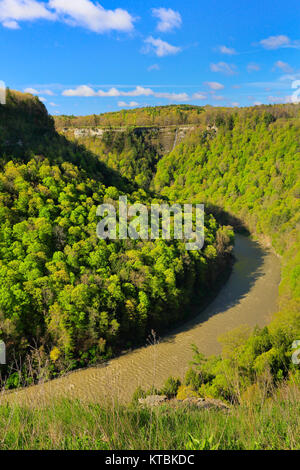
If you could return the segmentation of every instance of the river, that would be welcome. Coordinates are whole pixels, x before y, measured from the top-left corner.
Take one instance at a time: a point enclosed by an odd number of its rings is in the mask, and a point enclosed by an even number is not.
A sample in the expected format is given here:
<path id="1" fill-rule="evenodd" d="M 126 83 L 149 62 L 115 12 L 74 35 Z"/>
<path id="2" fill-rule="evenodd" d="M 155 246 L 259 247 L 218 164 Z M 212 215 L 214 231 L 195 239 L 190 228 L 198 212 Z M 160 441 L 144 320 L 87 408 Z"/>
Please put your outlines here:
<path id="1" fill-rule="evenodd" d="M 108 365 L 73 372 L 61 378 L 4 395 L 2 399 L 32 404 L 51 400 L 56 397 L 66 396 L 83 400 L 102 403 L 107 398 L 115 398 L 121 401 L 128 401 L 139 384 L 145 389 L 153 385 L 160 387 L 170 375 L 183 377 L 193 356 L 191 345 L 196 344 L 200 351 L 207 356 L 220 353 L 221 346 L 217 338 L 222 334 L 240 325 L 261 326 L 268 324 L 277 307 L 276 303 L 280 278 L 280 261 L 275 255 L 247 237 L 236 234 L 234 251 L 236 259 L 231 275 L 216 297 L 206 308 L 190 321 L 173 331 L 157 343 L 153 345 L 149 345 L 111 360 Z"/>

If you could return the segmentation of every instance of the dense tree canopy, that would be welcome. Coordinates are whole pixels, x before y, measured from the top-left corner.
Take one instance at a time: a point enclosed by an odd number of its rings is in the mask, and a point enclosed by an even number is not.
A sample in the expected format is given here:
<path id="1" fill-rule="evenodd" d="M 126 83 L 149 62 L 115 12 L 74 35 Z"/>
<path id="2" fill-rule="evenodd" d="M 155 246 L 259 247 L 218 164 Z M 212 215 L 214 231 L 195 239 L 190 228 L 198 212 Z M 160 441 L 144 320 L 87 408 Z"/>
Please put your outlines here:
<path id="1" fill-rule="evenodd" d="M 282 277 L 279 293 L 279 310 L 268 327 L 254 332 L 238 330 L 224 338 L 223 357 L 205 361 L 196 353 L 197 370 L 196 381 L 193 386 L 201 395 L 221 396 L 228 399 L 240 400 L 242 392 L 254 393 L 253 383 L 266 373 L 270 373 L 271 379 L 270 387 L 287 376 L 291 369 L 299 379 L 299 374 L 291 359 L 293 342 L 300 337 L 300 242 L 299 231 L 300 209 L 300 121 L 299 106 L 288 105 L 235 111 L 225 114 L 216 111 L 211 123 L 216 127 L 205 131 L 198 130 L 159 162 L 155 179 L 155 189 L 172 200 L 202 201 L 214 208 L 217 218 L 226 211 L 232 223 L 236 220 L 243 222 L 250 231 L 272 245 L 282 259 Z"/>
<path id="2" fill-rule="evenodd" d="M 125 110 L 97 115 L 83 116 L 55 116 L 55 124 L 58 130 L 64 127 L 81 127 L 90 126 L 94 127 L 101 126 L 107 127 L 132 126 L 167 126 L 179 124 L 194 124 L 200 122 L 200 116 L 203 111 L 203 107 L 188 105 L 169 105 L 163 106 L 140 108 L 132 110 Z"/>
<path id="3" fill-rule="evenodd" d="M 83 126 L 106 126 L 102 139 L 87 137 L 80 142 L 71 142 L 56 132 L 53 121 L 39 101 L 29 96 L 9 92 L 7 106 L 0 106 L 0 141 L 1 163 L 0 186 L 0 337 L 8 344 L 8 352 L 24 355 L 32 344 L 36 344 L 52 362 L 53 373 L 67 367 L 77 367 L 107 358 L 124 348 L 143 342 L 152 329 L 161 331 L 186 317 L 195 291 L 198 299 L 205 299 L 228 264 L 233 237 L 233 231 L 223 224 L 232 224 L 238 230 L 242 225 L 271 244 L 282 259 L 282 279 L 279 298 L 280 310 L 268 328 L 252 332 L 240 330 L 225 338 L 223 358 L 214 358 L 207 362 L 196 351 L 197 371 L 190 371 L 185 383 L 199 393 L 237 400 L 236 391 L 226 378 L 237 373 L 239 390 L 246 390 L 259 374 L 269 368 L 275 382 L 287 376 L 291 363 L 291 342 L 300 334 L 299 207 L 300 186 L 299 179 L 299 138 L 300 124 L 299 105 L 263 106 L 241 109 L 183 106 L 148 108 L 88 117 L 58 116 L 55 120 L 56 128 Z M 127 194 L 129 202 L 149 203 L 155 201 L 206 203 L 205 246 L 201 252 L 186 252 L 183 241 L 99 240 L 96 235 L 96 207 L 103 202 L 112 204 L 117 208 L 119 196 Z M 155 139 L 155 126 L 196 124 L 196 129 L 169 153 L 164 156 Z M 112 132 L 111 126 L 126 126 L 121 132 Z"/>
<path id="4" fill-rule="evenodd" d="M 204 299 L 229 259 L 233 235 L 232 230 L 220 227 L 212 214 L 206 217 L 206 243 L 202 252 L 186 252 L 184 241 L 144 240 L 99 240 L 96 234 L 97 218 L 96 207 L 103 202 L 118 206 L 119 195 L 127 194 L 129 203 L 140 202 L 148 205 L 151 201 L 148 193 L 131 185 L 105 167 L 94 155 L 58 136 L 53 128 L 51 119 L 46 115 L 45 133 L 41 135 L 39 127 L 35 135 L 35 122 L 28 123 L 36 102 L 26 101 L 19 106 L 21 115 L 17 127 L 28 139 L 25 146 L 20 147 L 12 140 L 11 152 L 16 148 L 16 157 L 3 159 L 0 180 L 0 337 L 6 342 L 10 360 L 16 354 L 25 355 L 32 345 L 42 348 L 53 363 L 54 371 L 62 367 L 78 367 L 109 357 L 121 350 L 144 342 L 151 329 L 162 331 L 188 315 L 188 307 L 196 290 L 198 298 Z M 11 124 L 5 113 L 13 116 L 17 108 L 17 98 L 13 93 L 6 108 L 0 108 L 0 125 L 3 134 L 12 136 Z M 29 152 L 30 147 L 41 150 L 38 155 Z M 38 112 L 46 112 L 38 102 Z M 2 138 L 0 145 L 6 145 Z"/>

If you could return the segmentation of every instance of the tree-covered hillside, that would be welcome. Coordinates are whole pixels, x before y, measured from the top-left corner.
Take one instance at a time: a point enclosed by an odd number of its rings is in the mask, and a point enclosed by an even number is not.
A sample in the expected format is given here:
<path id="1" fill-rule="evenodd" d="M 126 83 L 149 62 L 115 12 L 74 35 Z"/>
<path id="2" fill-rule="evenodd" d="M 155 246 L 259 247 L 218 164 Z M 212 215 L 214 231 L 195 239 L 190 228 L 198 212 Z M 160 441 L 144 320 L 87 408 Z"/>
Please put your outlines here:
<path id="1" fill-rule="evenodd" d="M 69 116 L 63 115 L 59 116 L 55 116 L 55 124 L 58 130 L 64 127 L 95 127 L 100 126 L 109 127 L 132 126 L 167 126 L 179 124 L 195 124 L 199 122 L 204 108 L 202 107 L 190 105 L 169 105 L 163 106 L 139 108 L 132 110 L 120 110 L 122 111 L 86 116 Z"/>
<path id="2" fill-rule="evenodd" d="M 121 132 L 117 132 L 106 130 L 100 138 L 97 136 L 84 136 L 79 138 L 75 138 L 71 131 L 66 133 L 66 137 L 74 142 L 80 143 L 80 145 L 92 152 L 95 155 L 111 169 L 143 189 L 149 189 L 156 172 L 156 166 L 161 153 L 161 147 L 159 142 L 158 129 L 136 128 L 129 128 Z"/>
<path id="3" fill-rule="evenodd" d="M 43 105 L 36 99 L 10 92 L 6 105 L 0 107 L 0 147 L 1 151 L 0 202 L 0 337 L 7 344 L 8 370 L 14 358 L 25 357 L 34 346 L 40 357 L 32 356 L 31 361 L 50 361 L 50 374 L 96 362 L 109 357 L 121 350 L 144 342 L 151 330 L 162 331 L 188 316 L 188 307 L 197 288 L 197 297 L 204 300 L 230 259 L 232 231 L 218 225 L 212 214 L 206 218 L 206 240 L 203 252 L 187 252 L 183 241 L 99 240 L 96 234 L 96 208 L 103 202 L 112 204 L 117 208 L 119 195 L 127 194 L 129 203 L 140 202 L 147 204 L 153 201 L 144 190 L 138 189 L 105 166 L 94 154 L 58 135 Z M 20 376 L 16 373 L 11 375 L 7 383 L 8 387 L 18 385 Z M 22 371 L 26 381 L 26 363 L 22 362 Z"/>
<path id="4" fill-rule="evenodd" d="M 69 162 L 74 164 L 99 180 L 126 190 L 132 189 L 133 185 L 126 178 L 122 178 L 120 174 L 110 169 L 100 161 L 98 157 L 84 147 L 70 141 L 63 136 L 59 135 L 56 131 L 53 118 L 48 114 L 44 104 L 40 102 L 38 98 L 30 94 L 26 94 L 14 91 L 7 90 L 6 105 L 0 105 L 0 153 L 2 166 L 7 162 L 11 161 L 26 163 L 35 155 L 41 155 L 49 159 L 50 163 L 60 164 L 65 162 Z"/>
<path id="5" fill-rule="evenodd" d="M 189 137 L 172 152 L 159 161 L 155 181 L 155 189 L 175 201 L 204 202 L 212 208 L 218 220 L 224 220 L 224 210 L 232 222 L 239 219 L 252 232 L 271 245 L 281 258 L 282 266 L 282 277 L 279 292 L 279 309 L 268 328 L 255 330 L 253 334 L 248 330 L 241 329 L 223 338 L 224 348 L 222 357 L 205 362 L 200 355 L 196 355 L 197 373 L 187 378 L 186 384 L 202 395 L 220 396 L 238 401 L 247 388 L 250 395 L 256 392 L 253 383 L 264 383 L 268 392 L 268 387 L 262 377 L 267 373 L 271 374 L 271 386 L 287 377 L 291 369 L 299 377 L 299 371 L 291 359 L 293 342 L 300 338 L 300 232 L 300 106 L 287 105 L 247 109 L 224 113 L 217 110 L 211 118 L 211 130 L 205 131 L 199 130 Z"/>
<path id="6" fill-rule="evenodd" d="M 101 140 L 86 139 L 86 147 L 70 141 L 56 132 L 53 121 L 38 100 L 10 92 L 7 105 L 0 107 L 0 148 L 2 153 L 0 187 L 1 207 L 0 268 L 1 284 L 0 307 L 0 331 L 10 350 L 24 355 L 33 343 L 44 350 L 43 356 L 51 360 L 53 372 L 58 372 L 67 365 L 73 367 L 94 362 L 110 356 L 121 349 L 143 341 L 151 329 L 161 330 L 188 316 L 188 306 L 196 289 L 198 298 L 204 300 L 229 260 L 232 232 L 219 224 L 233 224 L 238 228 L 244 226 L 271 244 L 282 259 L 282 279 L 279 298 L 280 310 L 266 331 L 257 331 L 248 339 L 249 333 L 237 333 L 229 357 L 208 362 L 200 375 L 206 378 L 198 387 L 202 392 L 234 398 L 223 378 L 237 370 L 244 388 L 253 382 L 258 371 L 270 367 L 275 381 L 287 376 L 291 365 L 291 344 L 300 334 L 299 296 L 299 136 L 300 124 L 299 105 L 263 106 L 245 109 L 207 108 L 183 108 L 189 123 L 197 113 L 197 128 L 168 154 L 158 158 L 149 129 L 145 132 L 132 128 L 121 133 L 105 132 Z M 148 204 L 159 195 L 173 202 L 204 202 L 207 206 L 205 248 L 200 252 L 187 252 L 182 242 L 150 241 L 99 241 L 96 236 L 96 206 L 104 201 L 117 205 L 119 195 L 127 194 L 130 202 L 138 201 Z M 180 106 L 130 111 L 130 117 L 161 116 L 173 118 Z M 149 187 L 156 189 L 156 196 L 147 193 Z"/>

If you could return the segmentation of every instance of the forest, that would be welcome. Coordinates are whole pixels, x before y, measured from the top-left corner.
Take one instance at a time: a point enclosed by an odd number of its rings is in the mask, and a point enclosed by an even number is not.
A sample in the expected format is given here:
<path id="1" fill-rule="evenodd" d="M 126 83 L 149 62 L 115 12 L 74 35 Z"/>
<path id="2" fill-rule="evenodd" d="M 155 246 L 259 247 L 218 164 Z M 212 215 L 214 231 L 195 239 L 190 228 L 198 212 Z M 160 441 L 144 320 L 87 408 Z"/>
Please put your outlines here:
<path id="1" fill-rule="evenodd" d="M 300 110 L 298 104 L 285 106 L 257 107 L 224 113 L 220 110 L 215 110 L 215 115 L 210 117 L 213 129 L 209 131 L 198 130 L 170 153 L 159 161 L 154 182 L 155 189 L 173 200 L 204 201 L 213 208 L 217 221 L 229 217 L 234 227 L 236 219 L 259 239 L 273 248 L 280 258 L 282 266 L 277 312 L 269 325 L 262 329 L 257 328 L 253 331 L 243 326 L 219 339 L 223 345 L 222 356 L 206 360 L 195 347 L 195 363 L 185 379 L 183 397 L 189 389 L 203 396 L 221 397 L 232 402 L 240 402 L 243 397 L 259 395 L 262 385 L 266 388 L 266 392 L 286 380 L 300 384 L 299 368 L 291 362 L 293 341 L 300 336 L 300 242 L 299 231 L 300 209 Z M 235 376 L 235 381 L 227 378 Z"/>
<path id="2" fill-rule="evenodd" d="M 205 203 L 208 210 L 220 224 L 231 224 L 237 231 L 246 230 L 274 250 L 280 258 L 282 266 L 277 313 L 268 327 L 253 330 L 243 327 L 220 339 L 223 345 L 223 355 L 207 360 L 195 348 L 195 363 L 178 389 L 179 379 L 173 378 L 169 384 L 181 398 L 193 394 L 225 399 L 231 402 L 239 402 L 242 397 L 255 393 L 267 370 L 269 375 L 267 388 L 277 386 L 286 380 L 299 381 L 299 371 L 291 360 L 293 340 L 300 336 L 300 314 L 299 310 L 300 286 L 300 242 L 299 238 L 300 196 L 300 109 L 299 105 L 288 104 L 283 105 L 264 105 L 241 109 L 205 107 L 198 117 L 196 128 L 170 152 L 161 156 L 160 149 L 153 144 L 147 147 L 153 157 L 143 158 L 143 169 L 138 159 L 149 155 L 138 151 L 138 144 L 147 141 L 149 135 L 147 130 L 139 136 L 140 142 L 133 139 L 133 129 L 115 137 L 108 143 L 105 133 L 103 139 L 86 138 L 86 145 L 111 167 L 126 175 L 129 171 L 134 181 L 144 181 L 144 188 L 148 188 L 173 202 Z M 142 178 L 146 175 L 153 176 L 150 182 Z M 115 148 L 115 138 L 121 147 Z M 228 377 L 236 377 L 234 384 Z"/>
<path id="3" fill-rule="evenodd" d="M 0 206 L 0 336 L 8 346 L 10 365 L 16 356 L 36 360 L 32 351 L 39 351 L 39 359 L 50 362 L 49 378 L 79 367 L 99 363 L 126 349 L 145 343 L 148 334 L 153 330 L 162 333 L 188 317 L 192 303 L 205 301 L 228 270 L 232 261 L 233 230 L 246 230 L 270 245 L 282 260 L 282 277 L 279 295 L 279 310 L 268 327 L 252 331 L 241 328 L 223 339 L 223 356 L 206 360 L 195 348 L 195 364 L 182 386 L 201 396 L 221 397 L 229 401 L 239 401 L 239 395 L 254 385 L 266 369 L 270 370 L 272 386 L 290 377 L 300 377 L 291 360 L 291 343 L 300 334 L 299 205 L 300 188 L 299 153 L 300 108 L 296 105 L 259 106 L 241 109 L 182 107 L 178 106 L 132 110 L 128 114 L 115 113 L 114 125 L 137 123 L 146 127 L 150 116 L 156 116 L 161 125 L 177 116 L 175 123 L 194 122 L 197 114 L 197 126 L 169 153 L 163 154 L 151 131 L 129 127 L 122 133 L 105 132 L 102 138 L 86 138 L 86 142 L 71 141 L 57 131 L 59 126 L 73 126 L 73 117 L 57 117 L 54 121 L 37 98 L 9 91 L 7 105 L 0 107 L 0 147 L 1 151 Z M 187 252 L 182 241 L 99 240 L 96 235 L 96 207 L 103 202 L 117 206 L 119 196 L 126 194 L 130 202 L 149 203 L 155 201 L 206 203 L 205 246 L 201 252 Z M 4 373 L 7 388 L 19 386 L 20 374 L 9 373 L 9 365 Z M 25 359 L 22 379 L 25 384 L 35 379 L 28 378 Z M 238 385 L 232 386 L 225 378 L 237 374 Z M 103 115 L 97 125 L 107 125 L 104 119 L 112 119 L 110 115 Z M 87 118 L 75 124 L 90 126 Z"/>
<path id="4" fill-rule="evenodd" d="M 155 126 L 167 126 L 181 124 L 192 124 L 199 123 L 201 114 L 204 110 L 203 107 L 191 105 L 168 105 L 166 106 L 161 106 L 140 108 L 132 110 L 125 110 L 97 115 L 83 116 L 67 116 L 63 115 L 54 117 L 56 126 L 58 130 L 64 127 L 93 127 L 104 126 L 102 127 L 139 126 L 148 127 Z"/>
<path id="5" fill-rule="evenodd" d="M 7 346 L 8 363 L 1 373 L 7 389 L 20 385 L 20 373 L 12 371 L 16 358 L 23 358 L 22 373 L 22 384 L 30 383 L 39 377 L 27 377 L 27 358 L 34 362 L 38 351 L 38 360 L 49 362 L 49 378 L 68 370 L 100 362 L 109 358 L 121 351 L 143 343 L 152 329 L 161 332 L 187 317 L 196 290 L 198 300 L 205 299 L 206 293 L 214 288 L 216 281 L 230 265 L 233 233 L 230 227 L 221 226 L 211 213 L 206 215 L 205 246 L 203 252 L 187 252 L 183 241 L 101 240 L 96 235 L 97 218 L 96 209 L 101 202 L 117 205 L 119 196 L 127 193 L 128 201 L 150 204 L 150 193 L 129 182 L 110 169 L 89 151 L 57 134 L 52 119 L 47 113 L 43 104 L 27 95 L 9 92 L 6 106 L 0 106 L 0 147 L 2 152 L 0 182 L 0 336 Z"/>

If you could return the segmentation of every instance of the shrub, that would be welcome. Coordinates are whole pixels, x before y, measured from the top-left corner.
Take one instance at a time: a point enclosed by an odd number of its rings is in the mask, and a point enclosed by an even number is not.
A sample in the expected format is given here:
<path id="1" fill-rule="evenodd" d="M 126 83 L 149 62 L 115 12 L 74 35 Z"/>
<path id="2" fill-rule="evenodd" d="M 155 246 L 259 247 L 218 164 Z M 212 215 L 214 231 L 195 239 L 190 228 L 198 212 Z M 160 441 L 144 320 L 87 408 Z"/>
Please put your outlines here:
<path id="1" fill-rule="evenodd" d="M 166 380 L 166 381 L 162 389 L 162 393 L 164 394 L 169 398 L 175 397 L 179 388 L 181 384 L 181 382 L 179 378 L 175 378 L 171 376 Z"/>

